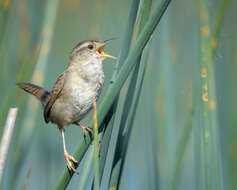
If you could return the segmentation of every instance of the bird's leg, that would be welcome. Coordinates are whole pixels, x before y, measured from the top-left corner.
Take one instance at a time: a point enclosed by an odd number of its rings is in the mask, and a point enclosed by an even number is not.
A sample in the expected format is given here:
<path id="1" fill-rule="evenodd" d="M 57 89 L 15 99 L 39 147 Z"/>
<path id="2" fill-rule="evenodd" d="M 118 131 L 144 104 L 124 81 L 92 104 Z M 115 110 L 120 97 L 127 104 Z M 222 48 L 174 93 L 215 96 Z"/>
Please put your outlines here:
<path id="1" fill-rule="evenodd" d="M 66 149 L 66 145 L 64 133 L 64 129 L 61 130 L 61 131 L 63 143 L 64 154 L 67 164 L 67 166 L 69 170 L 75 172 L 73 173 L 78 173 L 74 167 L 73 166 L 71 162 L 72 160 L 74 163 L 78 163 L 78 162 L 74 157 L 69 154 L 68 153 Z"/>
<path id="2" fill-rule="evenodd" d="M 75 124 L 81 128 L 82 128 L 84 136 L 85 136 L 86 131 L 91 132 L 89 133 L 93 133 L 93 130 L 88 126 L 81 126 L 78 122 L 74 122 L 74 124 Z"/>

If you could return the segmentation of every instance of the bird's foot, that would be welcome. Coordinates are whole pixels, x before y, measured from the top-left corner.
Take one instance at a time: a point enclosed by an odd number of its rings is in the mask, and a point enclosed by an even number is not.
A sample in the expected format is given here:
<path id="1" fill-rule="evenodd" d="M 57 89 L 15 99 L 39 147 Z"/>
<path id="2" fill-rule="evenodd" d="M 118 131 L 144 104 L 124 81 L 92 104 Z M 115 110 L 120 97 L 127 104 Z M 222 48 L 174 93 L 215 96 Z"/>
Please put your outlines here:
<path id="1" fill-rule="evenodd" d="M 88 126 L 80 126 L 82 129 L 85 137 L 86 130 L 87 131 L 92 134 L 93 132 L 92 128 L 91 128 Z"/>
<path id="2" fill-rule="evenodd" d="M 75 122 L 73 123 L 80 127 L 83 131 L 84 136 L 84 138 L 87 131 L 92 134 L 93 132 L 92 128 L 91 128 L 88 126 L 83 126 L 78 123 L 79 122 Z"/>
<path id="3" fill-rule="evenodd" d="M 77 163 L 79 162 L 72 156 L 66 152 L 64 154 L 67 164 L 68 169 L 73 172 L 78 174 L 78 173 L 74 167 L 73 168 L 72 162 Z"/>

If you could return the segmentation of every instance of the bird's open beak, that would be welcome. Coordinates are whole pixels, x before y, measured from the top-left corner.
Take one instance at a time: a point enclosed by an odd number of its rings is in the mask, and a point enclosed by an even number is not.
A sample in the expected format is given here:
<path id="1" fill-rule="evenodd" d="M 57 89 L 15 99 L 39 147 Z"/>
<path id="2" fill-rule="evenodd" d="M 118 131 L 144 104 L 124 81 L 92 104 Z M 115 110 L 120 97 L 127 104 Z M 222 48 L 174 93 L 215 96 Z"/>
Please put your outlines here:
<path id="1" fill-rule="evenodd" d="M 102 58 L 106 58 L 117 59 L 117 58 L 111 55 L 107 54 L 103 51 L 104 46 L 108 43 L 106 42 L 102 43 L 97 49 L 98 54 L 99 53 Z"/>

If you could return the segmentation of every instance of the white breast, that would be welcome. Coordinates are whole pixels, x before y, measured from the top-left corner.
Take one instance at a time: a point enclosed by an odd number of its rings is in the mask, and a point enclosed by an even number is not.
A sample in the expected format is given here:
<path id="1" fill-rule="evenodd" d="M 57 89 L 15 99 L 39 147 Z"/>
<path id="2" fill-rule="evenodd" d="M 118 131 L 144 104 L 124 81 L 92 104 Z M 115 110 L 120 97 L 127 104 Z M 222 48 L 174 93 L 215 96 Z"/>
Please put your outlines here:
<path id="1" fill-rule="evenodd" d="M 93 104 L 93 96 L 98 97 L 100 93 L 102 86 L 104 82 L 104 74 L 102 68 L 102 63 L 89 63 L 84 69 L 80 68 L 68 68 L 67 75 L 63 90 L 62 89 L 62 94 L 56 101 L 53 107 L 55 120 L 60 120 L 62 126 L 68 125 L 76 121 L 80 121 L 90 110 Z"/>

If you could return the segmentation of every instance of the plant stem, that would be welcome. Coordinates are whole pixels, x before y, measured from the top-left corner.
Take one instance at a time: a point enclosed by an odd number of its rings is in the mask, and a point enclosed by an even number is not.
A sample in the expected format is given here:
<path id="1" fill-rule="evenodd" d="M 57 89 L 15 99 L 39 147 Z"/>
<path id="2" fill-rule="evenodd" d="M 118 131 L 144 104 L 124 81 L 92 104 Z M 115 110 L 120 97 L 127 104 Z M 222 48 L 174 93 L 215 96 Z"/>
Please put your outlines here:
<path id="1" fill-rule="evenodd" d="M 107 179 L 109 178 L 110 172 L 105 172 L 104 170 L 111 171 L 112 165 L 112 161 L 108 163 L 109 162 L 105 163 L 108 154 L 109 148 L 109 147 L 113 146 L 109 144 L 113 143 L 109 140 L 111 140 L 112 133 L 113 131 L 113 141 L 116 141 L 115 136 L 117 136 L 118 132 L 118 131 L 114 125 L 115 117 L 116 119 L 115 113 L 119 112 L 118 111 L 117 106 L 119 99 L 119 93 L 118 95 L 105 118 L 105 121 L 103 122 L 105 126 L 105 131 L 102 137 L 103 139 L 102 143 L 102 147 L 100 155 L 100 163 L 101 161 L 100 168 L 101 172 L 103 171 L 104 176 L 104 180 L 105 178 L 107 184 Z M 124 62 L 129 52 L 130 47 L 134 31 L 134 27 L 136 22 L 137 14 L 140 0 L 133 0 L 131 5 L 128 23 L 127 24 L 125 35 L 123 42 L 123 46 L 121 49 L 121 51 L 118 62 L 116 65 L 116 67 L 111 80 L 111 84 L 113 83 L 117 75 L 119 70 Z M 113 147 L 111 149 L 110 147 L 110 154 L 111 156 L 114 152 L 114 147 Z M 105 165 L 106 163 L 106 167 L 105 169 Z M 100 182 L 103 183 L 103 181 Z"/>
<path id="2" fill-rule="evenodd" d="M 93 164 L 92 163 L 93 161 L 94 147 L 92 144 L 90 147 L 89 145 L 88 151 L 86 155 L 84 163 L 82 167 L 82 171 L 80 175 L 80 177 L 78 181 L 78 190 L 85 190 L 87 186 L 89 180 L 89 176 L 92 176 L 90 175 L 91 173 Z"/>
<path id="3" fill-rule="evenodd" d="M 182 167 L 182 163 L 184 156 L 186 148 L 188 144 L 189 139 L 190 139 L 192 127 L 193 115 L 193 111 L 192 108 L 189 114 L 183 130 L 182 135 L 179 141 L 177 148 L 177 159 L 175 163 L 175 165 L 172 176 L 171 181 L 170 181 L 168 189 L 173 189 L 171 190 L 177 189 L 177 182 L 180 176 L 180 171 Z"/>
<path id="4" fill-rule="evenodd" d="M 95 172 L 94 177 L 94 190 L 99 190 L 100 186 L 100 172 L 99 168 L 100 170 L 99 163 L 99 151 L 98 134 L 98 124 L 97 117 L 96 104 L 96 100 L 94 96 L 93 98 L 94 115 L 94 142 L 93 140 L 94 146 L 94 174 Z"/>
<path id="5" fill-rule="evenodd" d="M 131 133 L 133 121 L 136 111 L 137 103 L 139 99 L 140 95 L 140 91 L 143 83 L 143 79 L 145 71 L 147 60 L 144 61 L 140 70 L 140 64 L 142 53 L 140 53 L 136 60 L 137 63 L 132 73 L 128 86 L 125 100 L 123 104 L 123 109 L 121 118 L 119 124 L 114 127 L 119 128 L 119 132 L 116 139 L 115 154 L 113 160 L 113 168 L 111 172 L 110 188 L 118 188 L 119 183 L 120 179 L 120 175 L 123 169 L 124 161 L 127 150 L 129 139 Z M 145 25 L 145 21 L 149 18 L 151 6 L 151 0 L 147 0 L 142 3 L 140 12 L 141 18 L 140 22 L 138 26 L 138 33 L 140 33 Z M 148 55 L 149 48 L 146 48 L 146 55 Z M 123 133 L 126 127 L 126 133 L 124 136 Z M 140 75 L 137 74 L 141 71 Z M 147 58 L 149 56 L 146 56 L 146 60 Z"/>
<path id="6" fill-rule="evenodd" d="M 221 189 L 221 175 L 220 162 L 221 156 L 219 143 L 219 127 L 217 117 L 217 104 L 215 84 L 215 76 L 213 64 L 213 56 L 211 29 L 209 18 L 209 13 L 206 0 L 200 0 L 200 16 L 201 38 L 201 71 L 200 75 L 201 83 L 201 96 L 200 100 L 201 106 L 201 119 L 202 139 L 204 143 L 204 156 L 205 186 L 208 190 L 216 190 Z"/>
<path id="7" fill-rule="evenodd" d="M 18 109 L 16 108 L 11 108 L 9 111 L 6 122 L 4 129 L 4 130 L 0 146 L 0 185 L 1 183 L 5 166 L 7 155 L 8 155 L 8 151 L 11 139 L 14 127 L 17 114 Z"/>

